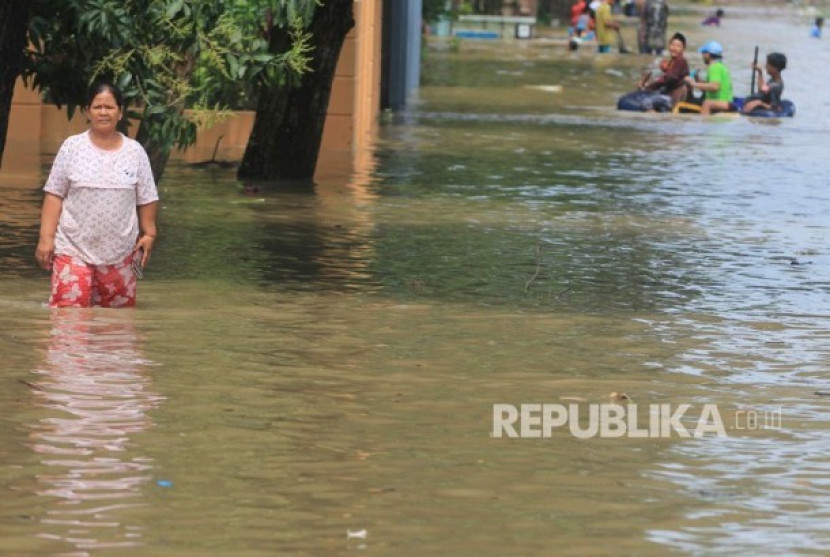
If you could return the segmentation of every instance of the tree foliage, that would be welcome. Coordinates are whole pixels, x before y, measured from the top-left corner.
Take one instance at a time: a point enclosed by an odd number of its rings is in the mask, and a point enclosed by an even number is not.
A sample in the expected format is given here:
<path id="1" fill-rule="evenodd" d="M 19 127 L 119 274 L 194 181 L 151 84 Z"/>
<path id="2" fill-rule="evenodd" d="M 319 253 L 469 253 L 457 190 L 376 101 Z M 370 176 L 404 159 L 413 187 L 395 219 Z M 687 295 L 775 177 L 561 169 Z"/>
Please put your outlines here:
<path id="1" fill-rule="evenodd" d="M 450 15 L 452 11 L 448 6 L 450 4 L 445 0 L 422 0 L 422 16 L 424 21 L 431 23 L 438 21 L 439 19 Z"/>
<path id="2" fill-rule="evenodd" d="M 243 90 L 260 84 L 289 83 L 308 69 L 309 37 L 305 30 L 317 6 L 317 0 L 78 0 L 34 0 L 29 29 L 31 44 L 24 76 L 54 104 L 68 107 L 70 116 L 83 103 L 89 84 L 100 78 L 110 79 L 121 87 L 128 105 L 140 108 L 130 116 L 141 121 L 137 137 L 150 154 L 156 176 L 160 176 L 172 148 L 189 146 L 195 141 L 197 126 L 206 122 L 228 99 L 227 91 Z M 284 33 L 291 37 L 284 52 L 269 51 L 269 36 L 274 33 Z M 189 115 L 183 111 L 186 107 L 194 109 Z"/>

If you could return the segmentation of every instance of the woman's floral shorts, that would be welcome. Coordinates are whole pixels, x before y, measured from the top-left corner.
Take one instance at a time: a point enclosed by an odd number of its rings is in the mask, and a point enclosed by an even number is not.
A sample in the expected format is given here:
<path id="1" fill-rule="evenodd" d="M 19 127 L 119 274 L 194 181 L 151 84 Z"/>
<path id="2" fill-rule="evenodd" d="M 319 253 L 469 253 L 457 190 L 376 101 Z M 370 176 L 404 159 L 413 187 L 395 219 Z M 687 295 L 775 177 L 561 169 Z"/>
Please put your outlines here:
<path id="1" fill-rule="evenodd" d="M 130 253 L 122 262 L 111 265 L 92 265 L 66 255 L 56 255 L 53 260 L 52 269 L 52 290 L 49 302 L 51 308 L 72 307 L 134 307 L 136 302 L 136 274 L 131 265 L 136 254 Z"/>

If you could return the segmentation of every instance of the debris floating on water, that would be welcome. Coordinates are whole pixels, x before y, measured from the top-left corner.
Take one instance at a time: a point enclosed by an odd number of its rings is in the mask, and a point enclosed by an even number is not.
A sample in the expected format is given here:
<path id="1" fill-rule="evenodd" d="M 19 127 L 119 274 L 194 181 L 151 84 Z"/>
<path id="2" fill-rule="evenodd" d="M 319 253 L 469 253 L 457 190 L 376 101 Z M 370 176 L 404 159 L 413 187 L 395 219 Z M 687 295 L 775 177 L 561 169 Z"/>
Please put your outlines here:
<path id="1" fill-rule="evenodd" d="M 537 90 L 545 92 L 554 93 L 559 93 L 563 92 L 563 85 L 525 85 L 525 89 L 530 89 Z"/>

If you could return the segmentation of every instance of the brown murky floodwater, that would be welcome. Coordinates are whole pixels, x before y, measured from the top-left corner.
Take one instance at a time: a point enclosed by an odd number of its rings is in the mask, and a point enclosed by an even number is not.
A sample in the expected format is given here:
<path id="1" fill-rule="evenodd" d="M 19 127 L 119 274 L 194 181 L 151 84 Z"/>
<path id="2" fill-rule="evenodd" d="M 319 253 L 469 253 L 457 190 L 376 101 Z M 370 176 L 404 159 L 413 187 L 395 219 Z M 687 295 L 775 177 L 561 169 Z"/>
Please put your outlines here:
<path id="1" fill-rule="evenodd" d="M 699 12 L 676 15 L 673 24 L 689 32 L 692 66 L 701 66 L 693 49 L 709 36 L 724 42 L 739 94 L 747 93 L 753 45 L 788 53 L 787 94 L 799 106 L 796 118 L 783 121 L 625 114 L 612 108 L 651 58 L 566 52 L 563 45 L 541 39 L 522 43 L 463 42 L 459 53 L 434 40 L 426 51 L 424 86 L 413 112 L 384 124 L 371 170 L 351 177 L 329 173 L 310 191 L 273 187 L 245 197 L 231 170 L 170 167 L 162 186 L 161 238 L 141 288 L 137 311 L 49 311 L 42 306 L 49 284 L 32 262 L 42 181 L 52 159 L 45 153 L 41 175 L 0 175 L 0 347 L 4 382 L 0 402 L 0 555 L 317 555 L 356 552 L 389 555 L 688 555 L 822 554 L 830 544 L 830 400 L 815 393 L 830 390 L 830 314 L 828 113 L 827 44 L 808 37 L 809 17 L 781 8 L 731 8 L 723 26 L 703 33 Z M 692 430 L 706 405 L 715 405 L 726 435 L 579 438 L 563 425 L 549 438 L 492 438 L 494 404 L 575 404 L 585 428 L 591 403 L 609 403 L 609 393 L 627 393 L 645 423 L 653 404 L 692 406 L 680 422 Z"/>

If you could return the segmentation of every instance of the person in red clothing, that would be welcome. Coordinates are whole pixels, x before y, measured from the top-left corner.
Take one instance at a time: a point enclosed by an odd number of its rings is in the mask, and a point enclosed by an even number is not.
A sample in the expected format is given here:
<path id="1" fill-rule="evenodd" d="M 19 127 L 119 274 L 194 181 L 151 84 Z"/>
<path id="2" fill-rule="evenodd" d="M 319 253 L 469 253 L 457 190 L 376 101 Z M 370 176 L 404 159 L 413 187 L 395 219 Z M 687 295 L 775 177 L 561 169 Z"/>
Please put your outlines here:
<path id="1" fill-rule="evenodd" d="M 588 7 L 586 0 L 578 0 L 570 7 L 570 22 L 572 27 L 576 28 L 577 23 L 582 13 L 586 11 Z"/>
<path id="2" fill-rule="evenodd" d="M 689 66 L 684 56 L 686 44 L 685 35 L 676 32 L 669 41 L 669 49 L 670 57 L 661 61 L 660 67 L 662 74 L 649 82 L 650 74 L 646 75 L 639 83 L 639 89 L 653 91 L 670 97 L 672 104 L 686 99 L 688 90 L 684 80 L 689 74 Z"/>
<path id="3" fill-rule="evenodd" d="M 570 17 L 571 15 L 571 25 L 569 29 L 569 36 L 581 37 L 587 32 L 593 29 L 593 22 L 588 5 L 586 0 L 579 0 L 571 6 Z"/>

